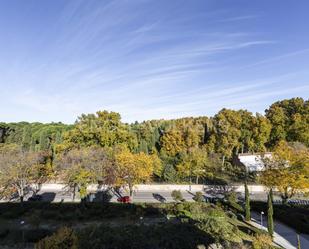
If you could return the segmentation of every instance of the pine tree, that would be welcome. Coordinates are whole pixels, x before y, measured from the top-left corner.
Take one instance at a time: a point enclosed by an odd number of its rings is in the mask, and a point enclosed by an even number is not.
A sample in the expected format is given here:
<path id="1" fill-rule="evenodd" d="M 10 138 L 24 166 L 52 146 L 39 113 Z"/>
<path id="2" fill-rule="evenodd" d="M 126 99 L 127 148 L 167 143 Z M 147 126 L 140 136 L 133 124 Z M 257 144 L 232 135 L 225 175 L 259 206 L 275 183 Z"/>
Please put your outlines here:
<path id="1" fill-rule="evenodd" d="M 29 126 L 25 126 L 27 127 L 24 127 L 23 131 L 22 140 L 22 149 L 25 151 L 29 151 L 31 146 L 31 130 Z"/>
<path id="2" fill-rule="evenodd" d="M 245 219 L 246 221 L 250 221 L 251 220 L 250 207 L 250 201 L 249 192 L 247 184 L 247 182 L 245 182 Z"/>
<path id="3" fill-rule="evenodd" d="M 267 223 L 268 228 L 268 232 L 270 236 L 273 236 L 274 230 L 273 215 L 273 211 L 272 194 L 272 189 L 270 189 L 268 196 L 268 224 Z"/>

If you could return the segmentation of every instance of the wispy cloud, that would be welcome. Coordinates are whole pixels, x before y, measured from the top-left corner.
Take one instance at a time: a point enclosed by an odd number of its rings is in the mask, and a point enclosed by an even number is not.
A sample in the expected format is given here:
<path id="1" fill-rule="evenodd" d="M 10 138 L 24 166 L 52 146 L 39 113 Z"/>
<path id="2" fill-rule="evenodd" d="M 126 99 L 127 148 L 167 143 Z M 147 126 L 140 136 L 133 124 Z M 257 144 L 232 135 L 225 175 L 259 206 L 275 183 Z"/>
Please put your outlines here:
<path id="1" fill-rule="evenodd" d="M 1 75 L 0 84 L 3 95 L 0 100 L 1 105 L 10 103 L 10 110 L 15 114 L 16 120 L 29 117 L 43 121 L 58 121 L 73 122 L 77 115 L 84 112 L 94 112 L 100 109 L 107 109 L 121 112 L 125 121 L 130 121 L 157 118 L 169 118 L 187 115 L 208 115 L 223 107 L 253 106 L 253 110 L 260 110 L 272 98 L 296 95 L 307 97 L 306 88 L 302 85 L 308 74 L 304 71 L 308 61 L 302 60 L 297 68 L 290 66 L 292 60 L 298 65 L 297 60 L 300 56 L 308 58 L 308 48 L 277 50 L 287 43 L 279 36 L 270 35 L 272 32 L 264 32 L 265 24 L 258 28 L 249 27 L 250 21 L 255 23 L 264 19 L 259 11 L 250 10 L 245 13 L 220 7 L 209 7 L 203 0 L 196 3 L 186 2 L 181 5 L 176 5 L 162 1 L 116 1 L 69 1 L 56 5 L 49 6 L 50 12 L 28 24 L 27 36 L 15 37 L 12 46 L 0 46 L 0 71 Z M 1 113 L 4 120 L 13 118 L 6 111 Z M 36 13 L 37 5 L 29 5 L 29 9 Z M 21 25 L 24 20 L 16 20 L 17 25 Z M 4 33 L 0 26 L 0 36 L 5 37 Z M 266 100 L 257 104 L 260 99 Z M 12 61 L 9 66 L 6 61 Z M 281 67 L 285 67 L 284 74 Z M 279 88 L 284 85 L 284 89 Z"/>

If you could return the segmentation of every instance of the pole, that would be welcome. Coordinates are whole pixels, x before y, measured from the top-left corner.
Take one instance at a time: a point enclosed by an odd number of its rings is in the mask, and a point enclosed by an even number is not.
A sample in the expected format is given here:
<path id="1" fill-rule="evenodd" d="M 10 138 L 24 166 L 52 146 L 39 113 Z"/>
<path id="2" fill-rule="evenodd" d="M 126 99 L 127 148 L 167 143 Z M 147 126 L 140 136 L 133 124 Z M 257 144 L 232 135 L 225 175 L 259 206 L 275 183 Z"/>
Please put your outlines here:
<path id="1" fill-rule="evenodd" d="M 190 172 L 189 181 L 189 191 L 191 192 L 192 178 L 192 174 L 191 163 L 190 165 L 190 170 L 189 174 Z"/>
<path id="2" fill-rule="evenodd" d="M 23 226 L 25 222 L 23 220 L 21 221 L 20 222 L 22 233 L 22 244 L 24 247 L 24 226 Z"/>
<path id="3" fill-rule="evenodd" d="M 261 225 L 263 228 L 263 216 L 264 212 L 262 210 L 261 215 L 261 219 L 260 217 L 261 221 Z"/>
<path id="4" fill-rule="evenodd" d="M 297 249 L 301 249 L 301 244 L 299 234 L 297 234 Z"/>

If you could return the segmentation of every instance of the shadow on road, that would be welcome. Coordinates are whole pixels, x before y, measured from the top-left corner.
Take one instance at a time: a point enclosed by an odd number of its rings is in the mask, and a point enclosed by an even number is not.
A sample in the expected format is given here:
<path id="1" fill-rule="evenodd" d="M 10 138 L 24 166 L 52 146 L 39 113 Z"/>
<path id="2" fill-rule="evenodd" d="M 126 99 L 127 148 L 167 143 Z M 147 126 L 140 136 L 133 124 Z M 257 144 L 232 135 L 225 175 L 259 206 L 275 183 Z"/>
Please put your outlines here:
<path id="1" fill-rule="evenodd" d="M 166 198 L 161 195 L 157 193 L 154 193 L 152 194 L 155 199 L 162 203 L 166 202 Z"/>
<path id="2" fill-rule="evenodd" d="M 88 202 L 101 202 L 105 203 L 110 202 L 113 196 L 110 192 L 109 190 L 102 190 L 95 193 L 92 193 L 88 194 L 86 198 Z"/>
<path id="3" fill-rule="evenodd" d="M 56 194 L 57 193 L 51 192 L 45 192 L 41 194 L 42 200 L 42 201 L 46 202 L 50 202 L 54 201 Z"/>

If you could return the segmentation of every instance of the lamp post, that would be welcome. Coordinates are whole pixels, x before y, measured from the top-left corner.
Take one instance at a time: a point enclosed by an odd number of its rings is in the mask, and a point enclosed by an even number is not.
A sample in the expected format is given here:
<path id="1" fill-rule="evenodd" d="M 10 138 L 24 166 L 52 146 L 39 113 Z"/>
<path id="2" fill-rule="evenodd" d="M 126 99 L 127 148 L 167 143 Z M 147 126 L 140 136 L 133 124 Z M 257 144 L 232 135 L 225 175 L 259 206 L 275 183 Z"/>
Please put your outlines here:
<path id="1" fill-rule="evenodd" d="M 22 243 L 24 246 L 24 230 L 23 226 L 25 222 L 23 219 L 21 222 L 20 220 L 20 223 L 22 231 Z"/>
<path id="2" fill-rule="evenodd" d="M 263 228 L 263 217 L 264 213 L 265 212 L 261 211 L 260 222 L 261 220 L 261 225 Z"/>

